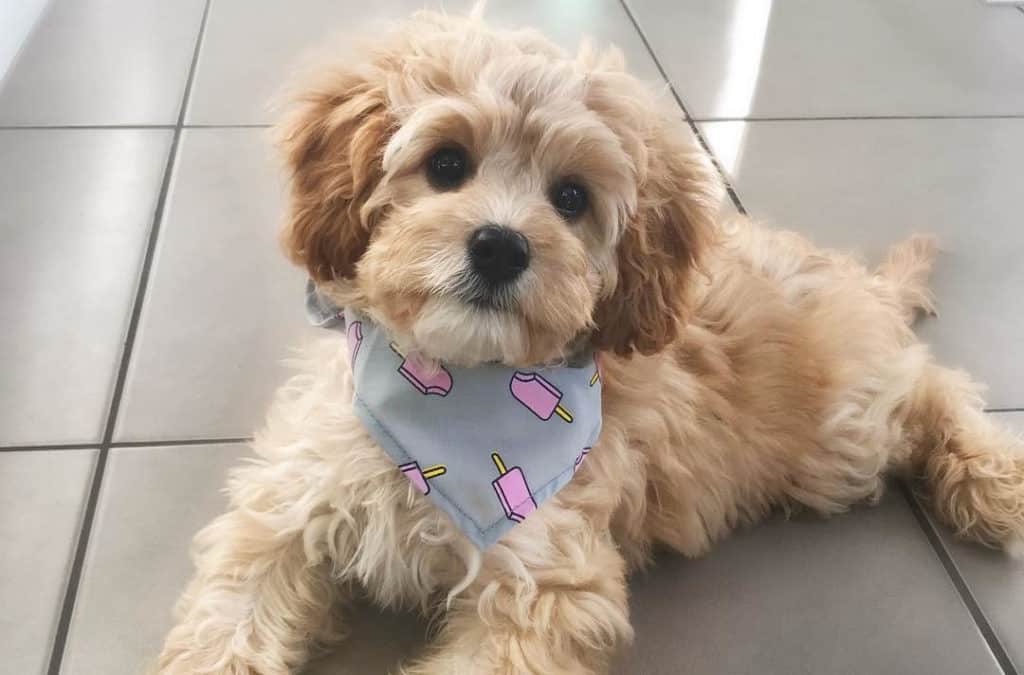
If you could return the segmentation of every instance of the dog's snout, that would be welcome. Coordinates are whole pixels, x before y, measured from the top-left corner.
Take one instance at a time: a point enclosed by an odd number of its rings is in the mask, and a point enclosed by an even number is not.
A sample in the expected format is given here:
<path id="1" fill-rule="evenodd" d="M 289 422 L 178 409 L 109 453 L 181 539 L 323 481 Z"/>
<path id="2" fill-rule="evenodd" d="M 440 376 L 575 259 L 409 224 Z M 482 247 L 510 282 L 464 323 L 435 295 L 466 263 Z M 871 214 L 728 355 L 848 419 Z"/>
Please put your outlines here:
<path id="1" fill-rule="evenodd" d="M 503 284 L 514 280 L 528 267 L 530 255 L 529 242 L 524 235 L 510 228 L 493 224 L 487 224 L 475 229 L 468 240 L 468 252 L 474 271 L 482 278 L 492 284 Z"/>

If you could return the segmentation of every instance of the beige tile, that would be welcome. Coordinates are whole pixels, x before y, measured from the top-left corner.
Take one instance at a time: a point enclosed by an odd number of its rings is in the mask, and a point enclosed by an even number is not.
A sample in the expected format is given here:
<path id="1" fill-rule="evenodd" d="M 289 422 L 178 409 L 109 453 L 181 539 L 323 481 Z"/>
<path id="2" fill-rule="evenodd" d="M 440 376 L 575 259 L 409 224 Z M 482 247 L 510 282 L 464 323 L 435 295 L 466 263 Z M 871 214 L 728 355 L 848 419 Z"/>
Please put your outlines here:
<path id="1" fill-rule="evenodd" d="M 177 0 L 172 3 L 156 0 L 52 0 L 27 40 L 7 76 L 0 83 L 0 125 L 67 125 L 172 124 L 176 122 L 200 26 L 204 0 Z"/>
<path id="2" fill-rule="evenodd" d="M 1024 114 L 1024 18 L 1012 6 L 992 7 L 980 2 L 957 0 L 890 0 L 871 2 L 822 2 L 818 0 L 729 0 L 714 2 L 675 2 L 671 0 L 627 0 L 672 83 L 695 118 Z"/>
<path id="3" fill-rule="evenodd" d="M 117 449 L 110 451 L 61 670 L 64 675 L 139 675 L 158 653 L 166 632 L 171 628 L 171 609 L 192 571 L 187 552 L 192 538 L 199 529 L 226 508 L 226 500 L 221 492 L 228 471 L 248 450 L 242 445 L 198 445 L 194 446 Z"/>
<path id="4" fill-rule="evenodd" d="M 146 243 L 154 214 L 172 132 L 160 130 L 0 130 L 0 313 L 4 323 L 0 335 L 0 445 L 28 445 L 88 443 L 100 441 Z"/>
<path id="5" fill-rule="evenodd" d="M 1001 672 L 900 493 L 892 491 L 879 506 L 857 508 L 852 513 L 826 520 L 810 513 L 787 521 L 780 518 L 737 533 L 698 561 L 666 556 L 647 574 L 636 577 L 632 586 L 632 618 L 637 633 L 636 644 L 623 656 L 615 672 L 666 675 L 681 673 L 737 675 L 843 673 L 863 673 L 960 675 Z"/>
<path id="6" fill-rule="evenodd" d="M 81 520 L 88 493 L 96 455 L 95 450 L 0 452 L 0 600 L 4 611 L 0 615 L 0 652 L 3 656 L 2 672 L 21 675 L 40 675 L 46 672 L 78 538 Z"/>
<path id="7" fill-rule="evenodd" d="M 264 129 L 192 129 L 183 134 L 127 380 L 115 437 L 121 440 L 220 438 L 249 437 L 262 422 L 273 392 L 288 376 L 282 362 L 304 339 L 316 334 L 306 323 L 303 309 L 304 273 L 285 260 L 276 240 L 282 212 L 281 187 Z"/>
<path id="8" fill-rule="evenodd" d="M 286 80 L 291 68 L 304 52 L 333 40 L 343 43 L 356 35 L 383 28 L 390 21 L 402 18 L 425 6 L 438 7 L 438 0 L 381 0 L 370 5 L 349 0 L 299 0 L 287 3 L 246 0 L 219 0 L 213 4 L 200 57 L 188 117 L 190 124 L 265 123 L 273 120 L 267 104 Z M 490 0 L 485 17 L 494 25 L 536 27 L 567 48 L 575 49 L 582 36 L 592 36 L 598 44 L 614 43 L 622 48 L 633 71 L 652 82 L 662 82 L 660 74 L 618 0 Z M 473 4 L 467 0 L 457 0 L 442 3 L 449 12 L 462 12 Z"/>

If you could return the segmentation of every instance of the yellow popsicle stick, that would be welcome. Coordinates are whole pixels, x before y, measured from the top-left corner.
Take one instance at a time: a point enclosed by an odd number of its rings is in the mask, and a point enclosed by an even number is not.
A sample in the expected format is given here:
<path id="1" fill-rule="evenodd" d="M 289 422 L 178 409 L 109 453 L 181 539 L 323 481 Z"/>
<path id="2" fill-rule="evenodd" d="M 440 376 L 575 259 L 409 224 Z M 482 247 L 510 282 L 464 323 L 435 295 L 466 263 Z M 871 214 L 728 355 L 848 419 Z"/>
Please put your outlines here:
<path id="1" fill-rule="evenodd" d="M 425 479 L 430 479 L 445 474 L 447 470 L 445 465 L 434 465 L 423 469 L 421 472 Z"/>
<path id="2" fill-rule="evenodd" d="M 405 356 L 400 350 L 396 343 L 390 341 L 389 345 L 390 347 L 395 353 L 403 358 L 405 358 Z"/>
<path id="3" fill-rule="evenodd" d="M 572 423 L 573 421 L 573 417 L 571 413 L 563 407 L 561 405 L 557 405 L 554 412 L 560 417 L 567 422 Z"/>
<path id="4" fill-rule="evenodd" d="M 590 379 L 589 384 L 589 386 L 593 386 L 597 382 L 600 377 L 600 371 L 596 369 L 594 373 Z"/>
<path id="5" fill-rule="evenodd" d="M 500 455 L 496 452 L 492 452 L 491 457 L 498 470 L 500 475 L 503 475 L 507 473 L 507 469 Z"/>

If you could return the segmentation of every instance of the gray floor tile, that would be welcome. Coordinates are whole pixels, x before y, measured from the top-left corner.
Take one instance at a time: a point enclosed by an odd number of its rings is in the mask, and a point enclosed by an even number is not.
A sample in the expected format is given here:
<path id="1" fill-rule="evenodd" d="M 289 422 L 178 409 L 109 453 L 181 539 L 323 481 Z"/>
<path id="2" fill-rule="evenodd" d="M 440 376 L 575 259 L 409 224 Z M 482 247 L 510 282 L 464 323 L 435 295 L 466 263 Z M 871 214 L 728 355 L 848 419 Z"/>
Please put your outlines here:
<path id="1" fill-rule="evenodd" d="M 249 437 L 261 422 L 273 391 L 287 377 L 281 361 L 314 330 L 307 326 L 303 311 L 303 273 L 286 261 L 278 246 L 276 235 L 282 214 L 282 190 L 264 129 L 193 129 L 183 133 L 128 376 L 116 436 L 120 440 Z"/>
<path id="2" fill-rule="evenodd" d="M 995 7 L 979 2 L 956 0 L 878 0 L 870 2 L 821 2 L 817 0 L 726 0 L 718 2 L 676 2 L 672 0 L 627 0 L 639 24 L 691 114 L 698 118 L 918 115 L 1024 114 L 1024 17 L 1011 6 Z"/>
<path id="3" fill-rule="evenodd" d="M 1010 558 L 1005 553 L 957 540 L 946 527 L 939 526 L 939 531 L 958 568 L 1017 669 L 1024 673 L 1024 560 Z M 994 414 L 997 420 L 1024 434 L 1024 412 Z"/>
<path id="4" fill-rule="evenodd" d="M 0 283 L 0 314 L 3 318 L 0 346 L 0 445 L 95 442 L 100 439 L 148 232 L 151 224 L 171 138 L 170 131 L 154 130 L 0 130 Z"/>
<path id="5" fill-rule="evenodd" d="M 266 123 L 273 120 L 267 104 L 286 80 L 290 67 L 303 52 L 319 46 L 336 34 L 340 43 L 349 35 L 380 28 L 385 21 L 404 17 L 423 6 L 439 7 L 438 0 L 382 0 L 368 5 L 357 0 L 302 0 L 287 3 L 246 0 L 217 0 L 212 7 L 199 61 L 187 119 L 190 124 Z M 548 2 L 544 0 L 491 0 L 485 16 L 492 24 L 514 26 L 527 25 L 539 28 L 551 38 L 573 50 L 582 36 L 590 35 L 601 44 L 614 43 L 622 48 L 633 71 L 652 82 L 661 82 L 658 70 L 618 0 L 593 0 L 583 3 Z M 465 11 L 472 3 L 468 0 L 456 0 L 442 3 L 450 12 Z"/>
<path id="6" fill-rule="evenodd" d="M 1024 287 L 1024 237 L 1019 208 L 1019 177 L 1024 169 L 1024 120 L 869 120 L 709 123 L 701 126 L 715 153 L 730 174 L 749 213 L 775 227 L 802 231 L 821 245 L 862 253 L 871 264 L 880 261 L 888 245 L 916 231 L 937 234 L 940 250 L 932 283 L 938 302 L 939 318 L 922 321 L 918 330 L 944 364 L 963 367 L 989 386 L 988 404 L 997 408 L 1024 406 L 1024 361 L 1019 356 L 1024 339 L 1024 315 L 1020 311 L 1020 289 Z"/>
<path id="7" fill-rule="evenodd" d="M 425 620 L 411 613 L 399 613 L 379 611 L 366 603 L 359 603 L 345 617 L 352 632 L 346 640 L 329 653 L 313 661 L 302 671 L 302 675 L 380 675 L 395 673 L 399 664 L 419 653 L 425 644 L 428 627 Z"/>
<path id="8" fill-rule="evenodd" d="M 138 675 L 157 655 L 166 633 L 171 627 L 171 609 L 192 571 L 187 552 L 192 538 L 199 529 L 226 508 L 226 499 L 221 493 L 228 470 L 247 454 L 247 447 L 238 444 L 118 449 L 110 451 L 61 670 L 64 675 Z"/>
<path id="9" fill-rule="evenodd" d="M 4 25 L 3 39 L 0 39 L 0 81 L 5 76 L 9 67 L 19 53 L 22 46 L 44 13 L 48 0 L 22 0 L 17 3 L 4 3 L 2 11 L 2 18 Z"/>
<path id="10" fill-rule="evenodd" d="M 0 87 L 0 124 L 31 125 L 172 124 L 176 122 L 204 6 L 204 0 L 178 0 L 172 3 L 159 0 L 53 0 L 27 41 Z"/>
<path id="11" fill-rule="evenodd" d="M 46 672 L 63 598 L 67 577 L 73 560 L 83 509 L 88 493 L 96 452 L 92 450 L 63 450 L 0 453 L 0 595 L 0 650 L 3 672 L 21 675 L 40 675 Z"/>
<path id="12" fill-rule="evenodd" d="M 623 675 L 704 675 L 860 673 L 960 675 L 1001 672 L 901 495 L 894 489 L 877 508 L 858 508 L 851 514 L 827 520 L 808 514 L 786 521 L 780 518 L 736 534 L 703 559 L 689 561 L 667 556 L 648 574 L 637 578 L 633 584 L 632 611 L 638 639 L 616 670 Z"/>

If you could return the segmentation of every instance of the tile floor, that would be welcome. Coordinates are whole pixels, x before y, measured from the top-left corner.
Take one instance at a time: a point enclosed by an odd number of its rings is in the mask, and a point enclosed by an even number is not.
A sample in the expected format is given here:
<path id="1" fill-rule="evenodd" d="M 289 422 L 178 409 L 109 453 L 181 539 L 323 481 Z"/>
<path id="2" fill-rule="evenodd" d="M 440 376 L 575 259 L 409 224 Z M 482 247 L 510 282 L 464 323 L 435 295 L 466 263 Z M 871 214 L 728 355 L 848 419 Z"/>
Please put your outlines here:
<path id="1" fill-rule="evenodd" d="M 309 337 L 300 304 L 302 274 L 286 265 L 273 246 L 282 193 L 264 127 L 274 116 L 266 102 L 299 52 L 338 28 L 360 28 L 419 7 L 420 0 L 292 0 L 50 0 L 0 84 L 0 443 L 0 674 L 130 675 L 141 671 L 169 625 L 169 608 L 188 573 L 186 547 L 193 532 L 221 508 L 224 472 L 245 453 L 244 440 L 259 423 L 289 347 Z M 945 362 L 966 367 L 989 383 L 992 415 L 1024 432 L 1024 319 L 1018 293 L 1024 289 L 1024 239 L 1019 194 L 1024 164 L 1024 10 L 975 0 L 867 0 L 860 2 L 741 0 L 490 0 L 495 22 L 535 25 L 569 46 L 585 34 L 620 44 L 636 71 L 651 81 L 668 81 L 751 215 L 875 259 L 887 243 L 916 229 L 938 233 L 943 251 L 935 281 L 943 314 L 920 328 Z M 779 673 L 1024 673 L 1024 567 L 998 554 L 956 542 L 923 513 L 900 485 L 878 506 L 827 521 L 812 517 L 773 521 L 737 534 L 704 560 L 665 558 L 655 570 L 634 580 L 632 606 L 638 639 L 615 667 L 620 675 Z M 306 673 L 382 673 L 420 644 L 422 622 L 364 608 L 355 639 Z"/>

